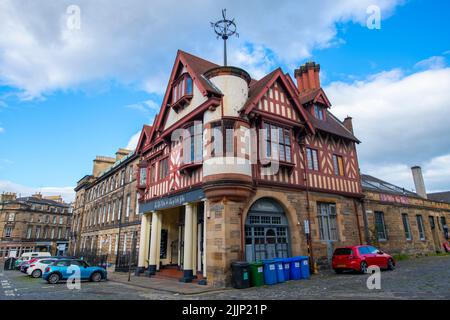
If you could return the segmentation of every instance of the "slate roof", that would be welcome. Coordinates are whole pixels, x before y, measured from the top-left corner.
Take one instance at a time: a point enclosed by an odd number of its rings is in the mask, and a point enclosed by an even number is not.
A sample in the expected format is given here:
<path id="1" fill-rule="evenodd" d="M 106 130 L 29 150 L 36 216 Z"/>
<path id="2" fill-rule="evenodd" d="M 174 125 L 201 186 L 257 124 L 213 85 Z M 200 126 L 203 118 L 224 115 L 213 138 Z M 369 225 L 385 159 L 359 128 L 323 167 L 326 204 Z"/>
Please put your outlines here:
<path id="1" fill-rule="evenodd" d="M 443 202 L 450 203 L 450 191 L 445 191 L 447 192 L 428 193 L 427 195 L 428 199 L 438 202 Z"/>
<path id="2" fill-rule="evenodd" d="M 21 198 L 17 198 L 16 201 L 29 203 L 56 206 L 68 208 L 71 205 L 64 203 L 62 203 L 47 199 L 41 199 L 34 197 L 19 197 Z"/>

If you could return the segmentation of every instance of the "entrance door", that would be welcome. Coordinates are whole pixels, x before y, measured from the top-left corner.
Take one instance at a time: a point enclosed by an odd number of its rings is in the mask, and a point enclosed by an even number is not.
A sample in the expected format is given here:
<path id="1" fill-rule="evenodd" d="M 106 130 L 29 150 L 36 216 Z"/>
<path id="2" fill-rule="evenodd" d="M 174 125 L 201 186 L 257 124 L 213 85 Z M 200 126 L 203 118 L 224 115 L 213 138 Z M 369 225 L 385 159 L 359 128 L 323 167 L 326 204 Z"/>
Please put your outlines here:
<path id="1" fill-rule="evenodd" d="M 250 209 L 246 220 L 245 229 L 245 250 L 246 260 L 250 262 L 280 257 L 287 257 L 290 255 L 288 222 L 283 209 L 275 200 L 267 198 L 263 198 L 254 203 Z"/>

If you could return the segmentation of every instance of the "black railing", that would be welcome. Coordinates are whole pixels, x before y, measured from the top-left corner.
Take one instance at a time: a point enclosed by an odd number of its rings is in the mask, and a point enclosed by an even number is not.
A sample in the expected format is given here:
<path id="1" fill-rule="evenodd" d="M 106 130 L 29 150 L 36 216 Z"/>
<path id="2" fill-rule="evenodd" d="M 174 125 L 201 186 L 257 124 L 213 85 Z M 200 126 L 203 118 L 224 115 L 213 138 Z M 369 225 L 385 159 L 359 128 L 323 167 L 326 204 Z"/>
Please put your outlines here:
<path id="1" fill-rule="evenodd" d="M 108 265 L 108 255 L 106 254 L 101 254 L 99 253 L 95 250 L 83 250 L 85 251 L 80 251 L 76 253 L 76 256 L 85 261 L 90 265 L 93 266 L 97 266 L 102 267 L 106 269 Z"/>
<path id="2" fill-rule="evenodd" d="M 131 270 L 135 270 L 138 264 L 138 258 L 135 250 L 131 251 L 130 253 L 130 251 L 124 252 L 119 253 L 116 259 L 115 271 L 118 272 L 128 272 Z"/>

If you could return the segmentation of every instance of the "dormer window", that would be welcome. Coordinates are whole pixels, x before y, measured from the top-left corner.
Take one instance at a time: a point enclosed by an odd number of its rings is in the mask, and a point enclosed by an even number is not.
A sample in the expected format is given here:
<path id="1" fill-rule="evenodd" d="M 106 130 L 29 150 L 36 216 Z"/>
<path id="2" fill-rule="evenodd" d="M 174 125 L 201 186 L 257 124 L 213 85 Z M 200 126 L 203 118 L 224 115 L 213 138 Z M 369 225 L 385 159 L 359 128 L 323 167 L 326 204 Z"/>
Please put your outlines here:
<path id="1" fill-rule="evenodd" d="M 188 104 L 193 95 L 193 81 L 191 77 L 190 77 L 188 73 L 183 73 L 174 83 L 172 89 L 172 107 L 177 113 L 179 109 L 181 109 L 187 104 Z"/>
<path id="2" fill-rule="evenodd" d="M 316 118 L 320 120 L 324 120 L 325 118 L 325 114 L 324 116 L 325 111 L 324 107 L 321 106 L 316 104 L 315 106 L 314 104 L 314 114 Z"/>

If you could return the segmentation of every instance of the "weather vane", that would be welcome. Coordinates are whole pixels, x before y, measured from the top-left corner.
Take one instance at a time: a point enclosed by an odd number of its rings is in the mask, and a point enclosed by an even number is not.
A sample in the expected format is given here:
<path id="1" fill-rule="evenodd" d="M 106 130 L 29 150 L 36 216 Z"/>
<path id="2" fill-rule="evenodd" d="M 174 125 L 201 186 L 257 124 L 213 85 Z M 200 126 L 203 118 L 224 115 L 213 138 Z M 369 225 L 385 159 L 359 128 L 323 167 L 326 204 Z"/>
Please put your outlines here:
<path id="1" fill-rule="evenodd" d="M 216 22 L 211 22 L 211 26 L 213 27 L 215 32 L 217 35 L 217 39 L 222 38 L 224 41 L 224 66 L 227 66 L 227 42 L 228 38 L 234 35 L 238 36 L 239 38 L 239 34 L 237 32 L 237 28 L 233 18 L 231 21 L 226 18 L 226 9 L 223 9 L 222 12 L 223 19 Z"/>

